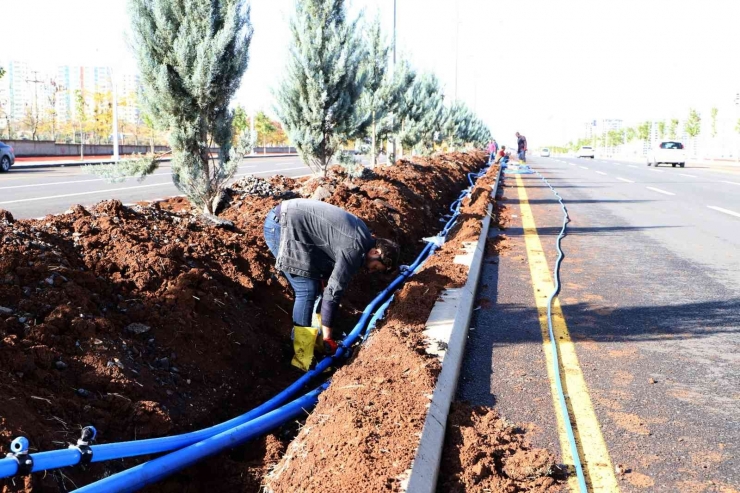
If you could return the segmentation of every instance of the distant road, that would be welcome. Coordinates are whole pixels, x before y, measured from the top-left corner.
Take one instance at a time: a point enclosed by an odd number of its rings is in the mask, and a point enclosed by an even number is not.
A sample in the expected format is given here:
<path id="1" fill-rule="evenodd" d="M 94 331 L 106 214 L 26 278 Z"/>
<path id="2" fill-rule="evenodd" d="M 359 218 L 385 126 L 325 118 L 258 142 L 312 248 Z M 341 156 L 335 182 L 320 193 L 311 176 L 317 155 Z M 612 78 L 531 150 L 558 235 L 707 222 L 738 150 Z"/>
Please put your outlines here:
<path id="1" fill-rule="evenodd" d="M 117 199 L 124 203 L 130 203 L 167 197 L 180 194 L 172 182 L 170 163 L 163 163 L 157 171 L 140 182 L 135 179 L 113 184 L 85 172 L 82 167 L 68 167 L 33 169 L 21 169 L 13 168 L 7 173 L 0 174 L 0 209 L 9 210 L 16 219 L 42 217 L 48 214 L 65 212 L 74 204 L 90 205 L 106 199 Z M 247 158 L 239 167 L 235 178 L 251 175 L 266 177 L 279 174 L 291 177 L 305 176 L 311 173 L 298 156 Z"/>
<path id="2" fill-rule="evenodd" d="M 654 492 L 736 492 L 740 486 L 740 425 L 740 216 L 740 173 L 720 172 L 707 164 L 687 163 L 686 168 L 654 167 L 622 160 L 532 157 L 530 164 L 561 194 L 571 218 L 562 245 L 565 256 L 561 268 L 562 287 L 557 300 L 563 315 L 555 321 L 555 329 L 567 326 L 570 336 L 559 334 L 561 361 L 568 365 L 562 377 L 591 491 Z M 552 285 L 550 273 L 557 255 L 556 242 L 564 216 L 556 197 L 537 175 L 505 175 L 501 203 L 507 208 L 506 246 L 496 260 L 485 262 L 479 294 L 482 302 L 472 323 L 458 395 L 473 404 L 493 405 L 508 419 L 529 424 L 535 444 L 556 451 L 569 446 L 560 433 L 551 395 L 552 378 L 545 355 L 550 354 L 547 326 L 542 327 L 542 299 Z M 609 473 L 620 465 L 629 473 L 617 475 L 618 489 L 608 485 Z"/>

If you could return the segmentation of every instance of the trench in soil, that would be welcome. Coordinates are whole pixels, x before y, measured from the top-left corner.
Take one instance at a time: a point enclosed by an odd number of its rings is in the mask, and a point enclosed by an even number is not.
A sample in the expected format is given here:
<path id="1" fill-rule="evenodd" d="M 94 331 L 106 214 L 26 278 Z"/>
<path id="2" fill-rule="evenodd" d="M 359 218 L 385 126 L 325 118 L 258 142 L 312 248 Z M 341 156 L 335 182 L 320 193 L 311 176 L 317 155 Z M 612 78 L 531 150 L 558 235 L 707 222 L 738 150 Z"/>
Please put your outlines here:
<path id="1" fill-rule="evenodd" d="M 423 268 L 400 289 L 385 318 L 352 363 L 339 369 L 333 377 L 331 387 L 320 396 L 318 404 L 284 454 L 265 479 L 267 490 L 282 493 L 298 491 L 351 491 L 355 492 L 402 491 L 410 471 L 440 368 L 437 358 L 427 353 L 428 342 L 422 334 L 429 314 L 443 289 L 462 286 L 467 280 L 467 268 L 453 263 L 465 243 L 476 242 L 481 232 L 481 223 L 486 214 L 497 170 L 493 168 L 477 182 L 469 198 L 464 201 L 460 218 L 444 246 L 424 264 Z M 564 480 L 555 464 L 555 457 L 546 450 L 532 449 L 520 429 L 506 423 L 491 408 L 475 408 L 455 403 L 448 424 L 438 491 L 480 491 L 503 492 L 560 490 Z M 497 224 L 499 209 L 494 208 L 493 224 Z"/>
<path id="2" fill-rule="evenodd" d="M 32 452 L 62 448 L 77 438 L 81 427 L 92 423 L 98 430 L 98 443 L 163 436 L 207 427 L 247 411 L 277 393 L 301 374 L 290 366 L 292 291 L 278 274 L 261 234 L 266 212 L 287 196 L 311 196 L 320 185 L 327 201 L 360 216 L 376 235 L 396 240 L 402 245 L 403 263 L 408 263 L 421 249 L 419 239 L 436 233 L 442 226 L 438 219 L 467 184 L 465 174 L 481 167 L 487 156 L 482 153 L 457 153 L 380 168 L 372 175 L 352 183 L 336 168 L 329 178 L 296 181 L 282 176 L 271 179 L 272 188 L 284 191 L 283 197 L 249 195 L 236 188 L 229 193 L 231 201 L 220 216 L 234 222 L 234 229 L 220 229 L 200 221 L 183 199 L 173 199 L 157 204 L 126 207 L 115 201 L 102 202 L 89 210 L 76 205 L 66 214 L 38 220 L 12 221 L 12 216 L 0 210 L 0 307 L 7 308 L 0 313 L 0 453 L 5 453 L 12 437 L 27 436 Z M 207 461 L 149 489 L 153 491 L 202 491 L 210 486 L 222 491 L 258 491 L 266 471 L 280 459 L 296 427 L 288 426 L 268 436 Z M 2 491 L 67 491 L 137 464 L 141 458 L 75 467 L 1 482 Z M 364 307 L 393 277 L 361 274 L 356 275 L 341 305 L 339 333 L 352 327 Z M 436 295 L 422 292 L 427 287 L 445 284 L 447 278 L 462 278 L 456 267 L 441 266 L 406 286 L 399 296 L 419 299 L 419 314 Z M 403 344 L 422 351 L 423 341 L 411 335 Z M 371 374 L 364 383 L 382 387 Z"/>

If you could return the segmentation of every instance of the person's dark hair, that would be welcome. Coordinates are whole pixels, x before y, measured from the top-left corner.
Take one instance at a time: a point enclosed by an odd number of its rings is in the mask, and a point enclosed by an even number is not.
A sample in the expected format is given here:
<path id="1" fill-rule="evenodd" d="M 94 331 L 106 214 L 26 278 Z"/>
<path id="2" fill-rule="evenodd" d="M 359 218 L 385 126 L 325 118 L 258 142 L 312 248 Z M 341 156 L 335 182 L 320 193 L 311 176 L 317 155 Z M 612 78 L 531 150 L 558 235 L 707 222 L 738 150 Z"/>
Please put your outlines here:
<path id="1" fill-rule="evenodd" d="M 390 240 L 383 238 L 376 238 L 376 248 L 380 251 L 380 256 L 379 260 L 385 265 L 388 270 L 395 268 L 398 264 L 400 256 L 400 248 L 398 244 Z"/>

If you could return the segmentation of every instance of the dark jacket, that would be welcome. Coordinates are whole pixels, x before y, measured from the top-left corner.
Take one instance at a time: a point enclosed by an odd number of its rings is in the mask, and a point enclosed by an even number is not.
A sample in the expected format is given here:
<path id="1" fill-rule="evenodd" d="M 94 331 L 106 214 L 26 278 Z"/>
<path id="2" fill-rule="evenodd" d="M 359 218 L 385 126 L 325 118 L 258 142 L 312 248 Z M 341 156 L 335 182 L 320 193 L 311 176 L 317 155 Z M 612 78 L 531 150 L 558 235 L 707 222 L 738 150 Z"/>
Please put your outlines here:
<path id="1" fill-rule="evenodd" d="M 281 237 L 276 266 L 279 270 L 296 275 L 311 278 L 328 280 L 322 299 L 322 321 L 324 325 L 331 326 L 333 315 L 350 280 L 364 264 L 367 252 L 375 246 L 375 241 L 367 227 L 362 220 L 338 207 L 319 201 L 307 199 L 291 199 L 280 204 L 280 215 Z"/>

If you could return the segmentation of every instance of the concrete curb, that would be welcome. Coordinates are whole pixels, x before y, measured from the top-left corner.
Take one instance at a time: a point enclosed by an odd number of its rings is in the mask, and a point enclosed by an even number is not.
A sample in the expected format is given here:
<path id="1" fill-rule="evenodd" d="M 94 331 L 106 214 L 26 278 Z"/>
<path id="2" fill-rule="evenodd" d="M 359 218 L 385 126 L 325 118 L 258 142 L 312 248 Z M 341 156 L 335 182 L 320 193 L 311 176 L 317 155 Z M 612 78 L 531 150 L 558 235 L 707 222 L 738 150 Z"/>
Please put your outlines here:
<path id="1" fill-rule="evenodd" d="M 442 296 L 442 302 L 438 301 L 433 308 L 428 320 L 426 334 L 432 339 L 437 341 L 438 350 L 434 351 L 443 358 L 441 371 L 435 388 L 405 491 L 409 493 L 435 493 L 444 443 L 446 427 L 450 406 L 454 398 L 465 349 L 469 326 L 473 311 L 475 299 L 493 207 L 490 203 L 487 209 L 488 213 L 482 222 L 482 229 L 477 243 L 471 243 L 462 256 L 455 262 L 469 265 L 468 280 L 463 288 L 446 290 Z M 496 196 L 502 171 L 500 166 L 492 194 Z"/>
<path id="2" fill-rule="evenodd" d="M 11 169 L 41 169 L 63 167 L 77 167 L 86 165 L 105 164 L 111 163 L 111 160 L 93 160 L 89 161 L 65 161 L 34 164 L 14 164 Z M 258 154 L 245 156 L 244 159 L 265 158 L 290 157 L 297 156 L 297 154 Z M 171 157 L 164 157 L 159 159 L 159 161 L 170 161 Z"/>

